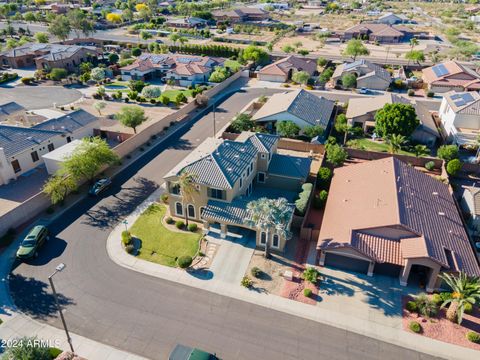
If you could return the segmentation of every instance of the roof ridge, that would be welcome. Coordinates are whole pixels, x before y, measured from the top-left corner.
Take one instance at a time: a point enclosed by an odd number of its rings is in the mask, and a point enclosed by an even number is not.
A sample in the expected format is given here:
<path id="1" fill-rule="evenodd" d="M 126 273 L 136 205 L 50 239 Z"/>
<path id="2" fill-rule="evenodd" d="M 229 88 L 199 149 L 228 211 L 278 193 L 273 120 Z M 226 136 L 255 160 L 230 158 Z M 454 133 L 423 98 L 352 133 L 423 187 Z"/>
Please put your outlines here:
<path id="1" fill-rule="evenodd" d="M 230 179 L 228 178 L 223 170 L 222 166 L 219 163 L 215 156 L 215 152 L 217 151 L 220 146 L 224 144 L 224 142 L 222 142 L 210 155 L 212 158 L 216 165 L 219 169 L 224 178 L 227 182 L 229 184 L 230 188 L 233 188 L 233 186 L 231 183 Z"/>

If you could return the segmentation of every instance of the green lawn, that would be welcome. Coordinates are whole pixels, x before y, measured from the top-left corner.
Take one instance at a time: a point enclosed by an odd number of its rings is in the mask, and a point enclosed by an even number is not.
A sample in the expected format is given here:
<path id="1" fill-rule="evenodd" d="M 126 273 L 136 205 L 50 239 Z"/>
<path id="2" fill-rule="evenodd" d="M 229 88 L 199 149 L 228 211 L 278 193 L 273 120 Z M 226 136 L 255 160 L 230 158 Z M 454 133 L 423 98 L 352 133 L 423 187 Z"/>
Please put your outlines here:
<path id="1" fill-rule="evenodd" d="M 235 69 L 240 67 L 242 66 L 238 61 L 234 60 L 227 59 L 224 63 L 224 67 L 227 67 Z"/>
<path id="2" fill-rule="evenodd" d="M 187 98 L 192 96 L 192 90 L 187 90 L 189 89 L 183 90 L 174 89 L 171 89 L 163 91 L 161 95 L 165 96 L 169 98 L 171 102 L 175 102 L 175 98 L 179 93 L 183 93 Z M 161 98 L 157 99 L 158 100 Z"/>
<path id="3" fill-rule="evenodd" d="M 133 236 L 139 238 L 142 243 L 141 249 L 138 257 L 153 262 L 172 267 L 176 267 L 176 258 L 185 255 L 194 256 L 198 249 L 198 245 L 201 234 L 197 233 L 181 232 L 175 232 L 168 229 L 162 224 L 162 220 L 166 212 L 165 206 L 160 204 L 152 204 L 136 221 L 130 230 Z"/>
<path id="4" fill-rule="evenodd" d="M 349 142 L 349 146 L 353 148 L 369 151 L 382 152 L 389 152 L 389 148 L 388 144 L 382 142 L 374 141 L 373 141 L 367 138 L 356 138 L 358 139 L 350 140 Z M 401 150 L 398 154 L 415 156 L 415 154 L 404 150 Z"/>

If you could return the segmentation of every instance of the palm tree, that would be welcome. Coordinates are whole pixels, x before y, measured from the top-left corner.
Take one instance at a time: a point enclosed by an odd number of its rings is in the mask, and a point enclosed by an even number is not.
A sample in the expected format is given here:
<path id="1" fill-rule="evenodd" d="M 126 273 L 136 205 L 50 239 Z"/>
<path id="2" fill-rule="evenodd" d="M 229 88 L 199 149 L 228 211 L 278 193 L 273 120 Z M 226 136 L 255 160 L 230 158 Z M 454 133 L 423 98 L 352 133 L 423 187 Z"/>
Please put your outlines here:
<path id="1" fill-rule="evenodd" d="M 399 152 L 402 148 L 402 145 L 405 143 L 406 139 L 403 135 L 395 134 L 393 134 L 388 137 L 386 141 L 389 146 L 389 151 L 391 154 L 395 154 Z"/>
<path id="2" fill-rule="evenodd" d="M 416 38 L 414 37 L 410 39 L 410 42 L 411 50 L 413 50 L 413 48 L 419 44 L 419 40 Z"/>
<path id="3" fill-rule="evenodd" d="M 193 195 L 199 192 L 196 186 L 196 179 L 197 175 L 187 171 L 183 171 L 178 178 L 178 180 L 173 184 L 180 188 L 180 193 L 182 197 L 182 203 L 183 209 L 185 216 L 185 223 L 188 227 L 188 211 L 187 204 L 193 201 Z"/>
<path id="4" fill-rule="evenodd" d="M 447 319 L 453 322 L 456 320 L 459 325 L 462 322 L 465 305 L 469 303 L 473 305 L 480 299 L 480 278 L 476 277 L 469 278 L 464 272 L 460 272 L 458 276 L 456 276 L 446 273 L 439 275 L 452 290 L 452 298 L 445 300 L 441 306 L 443 308 L 449 305 L 446 315 Z"/>
<path id="5" fill-rule="evenodd" d="M 419 157 L 424 155 L 428 155 L 430 151 L 429 150 L 427 146 L 419 144 L 416 144 L 413 149 L 416 157 Z"/>
<path id="6" fill-rule="evenodd" d="M 248 226 L 253 227 L 266 234 L 265 249 L 265 258 L 270 258 L 269 247 L 270 247 L 269 238 L 270 233 L 276 233 L 280 238 L 288 239 L 292 236 L 288 228 L 292 214 L 292 210 L 286 198 L 270 199 L 264 197 L 257 200 L 251 201 L 247 204 L 248 216 L 243 222 Z"/>

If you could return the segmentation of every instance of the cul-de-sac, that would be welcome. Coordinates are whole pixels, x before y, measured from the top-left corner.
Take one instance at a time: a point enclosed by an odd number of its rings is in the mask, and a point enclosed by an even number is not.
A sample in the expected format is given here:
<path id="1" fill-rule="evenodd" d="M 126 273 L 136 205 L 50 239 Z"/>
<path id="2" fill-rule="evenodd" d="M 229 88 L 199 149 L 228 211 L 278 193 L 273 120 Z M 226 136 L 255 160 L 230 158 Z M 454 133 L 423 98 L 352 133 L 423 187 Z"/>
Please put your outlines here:
<path id="1" fill-rule="evenodd" d="M 471 360 L 480 358 L 480 0 L 259 0 L 0 0 L 0 360 Z"/>

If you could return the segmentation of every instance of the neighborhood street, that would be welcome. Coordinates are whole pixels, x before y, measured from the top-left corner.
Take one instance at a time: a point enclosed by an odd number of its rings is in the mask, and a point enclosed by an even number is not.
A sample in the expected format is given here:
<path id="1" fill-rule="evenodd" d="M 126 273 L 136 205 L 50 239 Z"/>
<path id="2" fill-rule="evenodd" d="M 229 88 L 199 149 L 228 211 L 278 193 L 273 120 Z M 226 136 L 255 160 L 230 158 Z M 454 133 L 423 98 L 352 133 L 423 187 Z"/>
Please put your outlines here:
<path id="1" fill-rule="evenodd" d="M 151 277 L 119 267 L 109 259 L 106 250 L 106 239 L 112 228 L 128 214 L 163 182 L 162 176 L 166 173 L 206 138 L 213 135 L 213 116 L 211 112 L 159 145 L 123 171 L 114 179 L 113 186 L 102 199 L 87 198 L 77 204 L 51 225 L 52 237 L 37 259 L 30 264 L 16 263 L 10 277 L 10 288 L 17 306 L 28 315 L 57 327 L 61 327 L 48 283 L 48 277 L 60 262 L 66 263 L 66 269 L 55 278 L 57 292 L 64 307 L 66 320 L 71 331 L 107 344 L 153 359 L 165 359 L 177 343 L 199 347 L 216 353 L 222 359 L 411 359 L 434 359 L 427 355 L 360 335 L 227 297 Z M 276 90 L 245 89 L 217 105 L 216 126 L 217 131 L 250 101 L 262 94 L 272 94 Z M 238 81 L 237 86 L 242 86 L 243 79 Z"/>

